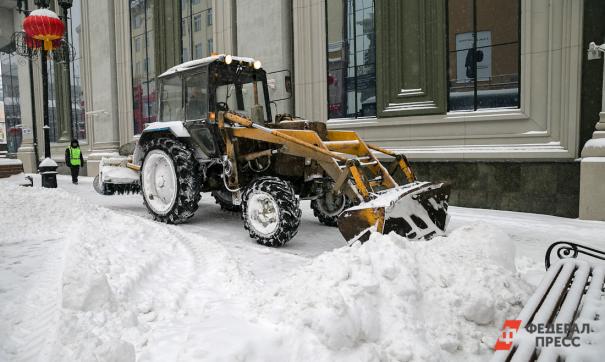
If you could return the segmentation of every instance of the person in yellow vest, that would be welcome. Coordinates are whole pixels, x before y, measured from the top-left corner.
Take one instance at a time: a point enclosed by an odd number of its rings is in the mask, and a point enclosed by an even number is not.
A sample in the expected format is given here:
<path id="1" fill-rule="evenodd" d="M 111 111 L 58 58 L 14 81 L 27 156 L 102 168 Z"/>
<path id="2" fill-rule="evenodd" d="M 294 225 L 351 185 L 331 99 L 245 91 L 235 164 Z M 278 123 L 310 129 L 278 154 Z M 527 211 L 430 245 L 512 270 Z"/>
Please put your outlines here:
<path id="1" fill-rule="evenodd" d="M 80 168 L 84 163 L 84 161 L 78 140 L 75 139 L 71 141 L 70 146 L 66 149 L 65 153 L 65 157 L 66 165 L 71 168 L 72 184 L 78 184 L 78 177 Z"/>

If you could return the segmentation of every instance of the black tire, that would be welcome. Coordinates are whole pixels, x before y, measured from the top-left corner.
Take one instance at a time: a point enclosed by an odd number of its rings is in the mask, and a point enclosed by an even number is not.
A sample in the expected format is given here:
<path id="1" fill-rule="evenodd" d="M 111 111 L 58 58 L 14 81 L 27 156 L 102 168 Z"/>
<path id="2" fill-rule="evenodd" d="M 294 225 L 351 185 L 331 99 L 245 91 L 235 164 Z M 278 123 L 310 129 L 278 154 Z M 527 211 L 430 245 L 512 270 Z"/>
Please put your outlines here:
<path id="1" fill-rule="evenodd" d="M 230 212 L 241 212 L 241 205 L 235 205 L 233 202 L 233 197 L 231 192 L 223 188 L 224 189 L 212 191 L 211 193 L 215 200 L 215 203 L 219 205 L 222 210 Z"/>
<path id="2" fill-rule="evenodd" d="M 317 199 L 311 200 L 311 206 L 314 215 L 322 224 L 333 227 L 337 226 L 338 217 L 343 211 L 352 206 L 352 204 L 343 192 L 336 198 L 329 199 L 333 195 L 327 194 Z"/>
<path id="3" fill-rule="evenodd" d="M 144 180 L 143 175 L 145 167 L 144 159 L 141 169 L 140 184 L 144 203 L 154 220 L 171 224 L 177 224 L 182 223 L 192 217 L 197 210 L 201 195 L 200 191 L 202 182 L 200 179 L 201 175 L 194 153 L 187 145 L 177 140 L 170 138 L 154 138 L 145 142 L 142 146 L 145 160 L 148 153 L 154 150 L 160 150 L 169 155 L 173 162 L 176 169 L 177 183 L 177 191 L 176 200 L 170 210 L 163 214 L 159 214 L 153 211 L 147 202 L 144 192 Z"/>
<path id="4" fill-rule="evenodd" d="M 255 239 L 258 243 L 266 246 L 277 247 L 282 246 L 294 237 L 297 233 L 301 218 L 301 211 L 299 205 L 299 201 L 291 185 L 287 182 L 276 177 L 261 177 L 253 181 L 247 186 L 242 198 L 242 216 L 245 228 L 249 233 L 251 238 Z M 256 229 L 253 222 L 254 215 L 254 211 L 250 209 L 250 200 L 256 195 L 263 195 L 270 199 L 277 207 L 277 226 L 274 231 L 266 234 Z"/>

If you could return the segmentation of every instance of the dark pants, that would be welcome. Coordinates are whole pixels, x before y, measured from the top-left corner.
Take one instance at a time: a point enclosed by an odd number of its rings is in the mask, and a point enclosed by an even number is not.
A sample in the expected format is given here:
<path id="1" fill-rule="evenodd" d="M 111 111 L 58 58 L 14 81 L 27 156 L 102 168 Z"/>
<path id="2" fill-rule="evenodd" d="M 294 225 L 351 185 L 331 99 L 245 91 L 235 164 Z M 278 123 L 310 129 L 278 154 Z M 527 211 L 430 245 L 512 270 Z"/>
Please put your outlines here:
<path id="1" fill-rule="evenodd" d="M 78 182 L 78 178 L 80 166 L 78 165 L 72 165 L 71 167 L 70 165 L 72 180 L 72 182 L 76 183 Z"/>

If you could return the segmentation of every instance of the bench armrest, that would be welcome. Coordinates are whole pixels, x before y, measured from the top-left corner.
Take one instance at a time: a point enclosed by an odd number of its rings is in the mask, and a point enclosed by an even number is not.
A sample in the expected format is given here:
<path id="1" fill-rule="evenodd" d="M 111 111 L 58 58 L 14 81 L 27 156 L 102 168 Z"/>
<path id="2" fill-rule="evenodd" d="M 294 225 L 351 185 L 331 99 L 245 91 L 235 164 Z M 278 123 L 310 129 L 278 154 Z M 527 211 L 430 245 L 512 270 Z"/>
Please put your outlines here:
<path id="1" fill-rule="evenodd" d="M 577 258 L 579 254 L 583 254 L 601 260 L 605 261 L 605 251 L 598 250 L 593 248 L 575 243 L 564 241 L 559 241 L 550 245 L 546 252 L 545 259 L 545 265 L 547 270 L 551 267 L 552 254 L 556 249 L 556 256 L 560 259 Z"/>

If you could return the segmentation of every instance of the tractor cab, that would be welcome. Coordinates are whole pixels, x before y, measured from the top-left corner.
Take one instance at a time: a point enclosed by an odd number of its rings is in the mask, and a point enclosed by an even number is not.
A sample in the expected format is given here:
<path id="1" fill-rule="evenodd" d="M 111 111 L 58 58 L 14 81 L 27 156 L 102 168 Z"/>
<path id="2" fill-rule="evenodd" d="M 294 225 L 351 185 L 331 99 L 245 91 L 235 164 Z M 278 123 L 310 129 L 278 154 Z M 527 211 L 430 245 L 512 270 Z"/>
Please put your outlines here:
<path id="1" fill-rule="evenodd" d="M 217 112 L 231 110 L 251 118 L 255 123 L 264 124 L 272 121 L 266 74 L 259 61 L 253 59 L 228 55 L 218 55 L 184 63 L 170 69 L 158 77 L 158 84 L 160 93 L 159 102 L 159 122 L 179 121 L 187 123 L 201 121 L 214 120 Z"/>

